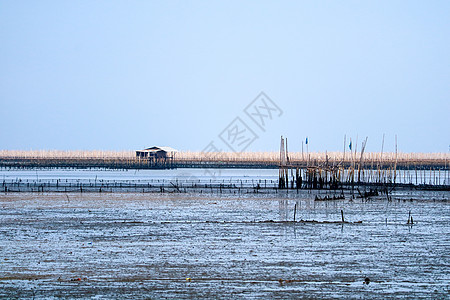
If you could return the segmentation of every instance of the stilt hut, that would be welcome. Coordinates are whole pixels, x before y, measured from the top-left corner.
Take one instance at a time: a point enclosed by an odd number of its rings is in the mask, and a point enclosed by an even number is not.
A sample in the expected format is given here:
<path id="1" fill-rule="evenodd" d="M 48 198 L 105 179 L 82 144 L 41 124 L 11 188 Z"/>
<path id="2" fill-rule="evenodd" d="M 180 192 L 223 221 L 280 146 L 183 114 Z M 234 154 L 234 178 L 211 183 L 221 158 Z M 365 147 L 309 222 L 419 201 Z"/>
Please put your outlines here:
<path id="1" fill-rule="evenodd" d="M 153 147 L 147 148 L 143 150 L 137 150 L 136 153 L 136 158 L 150 160 L 154 162 L 170 162 L 174 160 L 175 155 L 178 151 L 170 147 L 163 147 L 155 146 Z"/>

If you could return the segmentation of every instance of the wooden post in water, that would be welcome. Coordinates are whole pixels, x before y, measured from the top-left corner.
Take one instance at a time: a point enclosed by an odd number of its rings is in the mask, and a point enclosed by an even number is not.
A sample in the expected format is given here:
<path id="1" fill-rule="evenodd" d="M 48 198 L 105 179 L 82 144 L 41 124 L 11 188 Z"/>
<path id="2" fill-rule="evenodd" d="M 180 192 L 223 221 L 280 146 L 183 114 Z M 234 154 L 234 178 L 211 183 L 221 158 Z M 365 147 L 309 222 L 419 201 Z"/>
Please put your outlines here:
<path id="1" fill-rule="evenodd" d="M 295 203 L 294 208 L 294 216 L 293 221 L 295 222 L 296 221 L 296 217 L 297 203 Z"/>
<path id="2" fill-rule="evenodd" d="M 382 145 L 381 149 L 379 165 L 379 180 L 378 180 L 381 184 L 382 180 L 382 174 L 381 170 L 383 166 L 383 162 L 382 159 L 384 147 L 384 142 L 385 134 L 383 133 L 382 141 Z"/>
<path id="3" fill-rule="evenodd" d="M 393 180 L 394 186 L 396 182 L 397 168 L 398 152 L 397 145 L 397 135 L 395 135 L 395 157 L 394 172 L 394 176 Z"/>
<path id="4" fill-rule="evenodd" d="M 361 170 L 363 173 L 363 177 L 364 177 L 364 173 L 363 168 L 364 164 L 364 160 L 363 156 L 367 142 L 368 137 L 366 137 L 362 144 L 362 148 L 360 157 L 360 161 L 358 171 L 358 182 L 361 182 Z M 362 179 L 364 180 L 364 178 Z"/>
<path id="5" fill-rule="evenodd" d="M 346 144 L 346 135 L 344 135 L 344 144 L 343 155 L 343 159 L 342 164 L 344 167 L 345 163 L 345 158 Z"/>
<path id="6" fill-rule="evenodd" d="M 281 189 L 284 184 L 284 173 L 283 169 L 284 153 L 284 141 L 283 136 L 281 136 L 280 145 L 280 159 L 279 176 L 279 182 L 278 187 Z"/>

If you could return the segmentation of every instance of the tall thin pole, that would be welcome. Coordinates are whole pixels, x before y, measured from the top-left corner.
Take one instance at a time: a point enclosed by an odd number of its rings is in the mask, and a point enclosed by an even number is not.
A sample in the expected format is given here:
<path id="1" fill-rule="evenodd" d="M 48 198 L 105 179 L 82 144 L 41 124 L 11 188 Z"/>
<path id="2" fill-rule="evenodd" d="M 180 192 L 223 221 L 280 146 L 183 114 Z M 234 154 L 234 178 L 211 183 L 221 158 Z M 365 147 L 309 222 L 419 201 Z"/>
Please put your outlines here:
<path id="1" fill-rule="evenodd" d="M 368 137 L 365 137 L 367 138 L 363 141 L 362 146 L 360 157 L 360 160 L 358 172 L 358 183 L 360 180 L 360 176 L 362 170 L 363 173 L 363 178 L 364 176 L 364 172 L 363 168 L 364 164 L 363 156 L 367 142 Z"/>
<path id="2" fill-rule="evenodd" d="M 280 147 L 280 165 L 283 165 L 284 161 L 284 141 L 283 136 L 281 136 Z"/>
<path id="3" fill-rule="evenodd" d="M 346 145 L 346 135 L 344 135 L 344 144 L 343 159 L 343 166 L 345 163 L 345 159 Z"/>
<path id="4" fill-rule="evenodd" d="M 307 166 L 309 166 L 309 159 L 310 161 L 309 152 L 309 144 L 308 137 L 306 137 L 306 142 L 307 140 L 306 144 L 307 150 L 307 155 L 308 159 Z"/>
<path id="5" fill-rule="evenodd" d="M 287 164 L 288 164 L 290 163 L 288 151 L 288 141 L 286 136 L 285 141 L 285 148 Z"/>
<path id="6" fill-rule="evenodd" d="M 396 174 L 397 162 L 398 156 L 397 141 L 397 135 L 395 135 L 395 158 L 394 173 L 394 185 L 396 181 Z"/>
<path id="7" fill-rule="evenodd" d="M 304 142 L 302 139 L 302 160 L 304 163 Z"/>
<path id="8" fill-rule="evenodd" d="M 285 150 L 286 160 L 288 165 L 290 164 L 288 150 L 288 145 L 287 138 L 285 138 Z M 289 188 L 289 168 L 288 166 L 285 170 L 286 186 L 286 188 Z"/>
<path id="9" fill-rule="evenodd" d="M 349 146 L 351 157 L 350 166 L 348 170 L 349 170 L 348 175 L 348 180 L 350 180 L 352 175 L 353 161 L 353 151 L 351 147 L 352 145 L 352 140 L 350 137 L 350 142 Z"/>
<path id="10" fill-rule="evenodd" d="M 385 134 L 383 132 L 382 143 L 382 144 L 380 156 L 380 172 L 381 172 L 383 166 L 382 157 L 383 157 L 384 145 Z M 381 183 L 381 177 L 382 173 L 380 173 L 380 181 Z"/>

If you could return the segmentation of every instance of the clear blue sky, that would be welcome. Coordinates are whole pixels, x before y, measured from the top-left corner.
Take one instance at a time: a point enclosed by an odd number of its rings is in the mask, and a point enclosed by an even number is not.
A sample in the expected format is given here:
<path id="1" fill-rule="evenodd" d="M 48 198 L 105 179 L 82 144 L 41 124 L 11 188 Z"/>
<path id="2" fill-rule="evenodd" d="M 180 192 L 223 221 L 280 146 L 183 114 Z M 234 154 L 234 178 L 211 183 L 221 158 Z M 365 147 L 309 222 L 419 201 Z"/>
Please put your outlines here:
<path id="1" fill-rule="evenodd" d="M 221 149 L 227 150 L 227 146 L 218 136 L 237 116 L 259 136 L 246 150 L 267 151 L 279 149 L 279 135 L 288 136 L 290 151 L 301 151 L 301 143 L 308 135 L 310 151 L 342 150 L 344 133 L 353 139 L 369 136 L 367 151 L 380 151 L 383 132 L 386 134 L 385 150 L 394 151 L 394 135 L 398 134 L 398 149 L 405 152 L 449 152 L 450 141 L 450 1 L 155 1 L 2 1 L 0 7 L 0 149 L 101 149 L 108 150 L 139 149 L 146 146 L 163 145 L 183 150 L 201 150 L 212 140 Z M 244 109 L 263 90 L 284 112 L 267 121 L 264 133 L 244 114 Z"/>

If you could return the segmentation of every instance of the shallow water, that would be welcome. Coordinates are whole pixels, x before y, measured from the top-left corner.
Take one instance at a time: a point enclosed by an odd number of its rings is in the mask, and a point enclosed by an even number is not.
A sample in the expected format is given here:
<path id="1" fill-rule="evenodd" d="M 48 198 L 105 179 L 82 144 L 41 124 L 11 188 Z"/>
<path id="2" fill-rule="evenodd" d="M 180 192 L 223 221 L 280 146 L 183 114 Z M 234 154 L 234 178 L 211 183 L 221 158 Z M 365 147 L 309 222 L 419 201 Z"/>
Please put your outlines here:
<path id="1" fill-rule="evenodd" d="M 29 193 L 0 194 L 0 297 L 41 298 L 57 297 L 84 298 L 257 298 L 448 298 L 450 277 L 450 210 L 448 192 L 402 192 L 393 195 L 394 200 L 387 202 L 384 197 L 376 197 L 369 201 L 353 200 L 318 202 L 307 192 L 285 195 L 256 195 L 226 196 L 191 194 L 127 194 Z M 295 222 L 261 222 L 266 221 L 292 221 L 295 203 L 297 204 L 296 220 L 340 221 L 342 209 L 346 221 L 363 223 L 336 224 Z M 410 211 L 415 224 L 407 225 Z M 362 284 L 366 277 L 370 279 L 370 284 Z"/>
<path id="2" fill-rule="evenodd" d="M 161 181 L 200 182 L 212 182 L 255 181 L 266 181 L 271 184 L 277 184 L 279 169 L 195 169 L 195 168 L 164 170 L 120 170 L 98 169 L 14 169 L 0 168 L 0 180 L 7 182 L 14 182 L 18 181 L 29 182 L 49 182 L 59 180 L 59 181 L 78 182 L 84 183 L 89 182 L 122 182 L 145 183 L 153 183 Z M 422 170 L 418 171 L 410 170 L 397 170 L 396 183 L 419 184 L 438 184 L 449 185 L 450 179 L 450 173 L 448 170 L 436 171 Z M 370 172 L 370 182 L 375 182 L 376 174 L 376 170 L 366 170 L 365 176 L 366 180 Z"/>
<path id="3" fill-rule="evenodd" d="M 0 168 L 0 179 L 7 180 L 67 180 L 76 180 L 83 181 L 96 180 L 115 181 L 126 180 L 130 181 L 167 180 L 173 180 L 177 179 L 184 180 L 210 180 L 214 179 L 219 180 L 250 179 L 260 179 L 277 180 L 278 176 L 278 169 L 182 169 L 160 170 L 155 169 L 145 170 L 120 170 L 98 169 L 10 169 Z"/>

